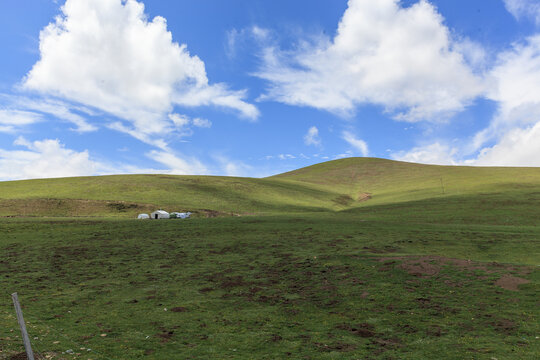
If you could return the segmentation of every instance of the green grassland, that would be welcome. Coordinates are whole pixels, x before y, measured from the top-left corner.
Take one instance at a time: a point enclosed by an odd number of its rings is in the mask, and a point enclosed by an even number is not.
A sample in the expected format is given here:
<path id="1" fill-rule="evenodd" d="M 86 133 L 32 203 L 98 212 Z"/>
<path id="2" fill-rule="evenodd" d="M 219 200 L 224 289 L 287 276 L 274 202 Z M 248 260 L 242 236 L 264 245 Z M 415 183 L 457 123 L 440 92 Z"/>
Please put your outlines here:
<path id="1" fill-rule="evenodd" d="M 371 158 L 349 158 L 324 163 L 264 179 L 205 176 L 129 175 L 14 181 L 0 183 L 0 216 L 101 216 L 132 217 L 140 212 L 153 210 L 158 207 L 171 211 L 190 210 L 204 215 L 210 213 L 244 215 L 262 215 L 305 212 L 338 211 L 379 205 L 458 197 L 499 196 L 502 201 L 531 201 L 540 199 L 540 168 L 484 168 L 423 165 Z"/>
<path id="2" fill-rule="evenodd" d="M 18 291 L 34 347 L 52 359 L 499 359 L 538 359 L 540 352 L 540 227 L 540 168 L 479 168 L 429 166 L 374 159 L 346 159 L 325 163 L 264 179 L 144 175 L 0 182 L 0 358 L 13 359 L 23 350 L 9 294 Z M 155 208 L 196 211 L 199 216 L 188 220 L 139 221 L 130 217 Z"/>

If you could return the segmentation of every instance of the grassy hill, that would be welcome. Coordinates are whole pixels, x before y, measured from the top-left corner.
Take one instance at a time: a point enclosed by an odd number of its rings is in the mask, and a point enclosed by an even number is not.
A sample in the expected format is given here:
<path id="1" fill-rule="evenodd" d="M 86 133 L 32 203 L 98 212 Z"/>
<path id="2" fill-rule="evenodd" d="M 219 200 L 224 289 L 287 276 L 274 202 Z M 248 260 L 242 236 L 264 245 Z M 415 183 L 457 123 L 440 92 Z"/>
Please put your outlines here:
<path id="1" fill-rule="evenodd" d="M 540 168 L 494 167 L 448 166 L 425 165 L 373 158 L 349 158 L 318 164 L 271 177 L 277 179 L 315 185 L 318 189 L 333 189 L 350 196 L 354 201 L 363 200 L 370 196 L 369 204 L 357 204 L 351 202 L 352 207 L 363 205 L 375 205 L 444 197 L 498 193 L 502 192 L 514 194 L 540 191 Z"/>
<path id="2" fill-rule="evenodd" d="M 275 214 L 286 213 L 354 210 L 369 207 L 402 203 L 415 203 L 429 199 L 436 201 L 457 201 L 463 199 L 480 203 L 488 200 L 508 202 L 526 202 L 525 207 L 532 206 L 540 197 L 540 168 L 511 168 L 439 166 L 415 164 L 374 158 L 348 158 L 323 163 L 263 179 L 207 176 L 128 175 L 13 181 L 0 183 L 0 216 L 100 216 L 133 217 L 136 213 L 152 211 L 157 208 L 173 211 L 189 210 L 208 215 L 225 214 Z"/>

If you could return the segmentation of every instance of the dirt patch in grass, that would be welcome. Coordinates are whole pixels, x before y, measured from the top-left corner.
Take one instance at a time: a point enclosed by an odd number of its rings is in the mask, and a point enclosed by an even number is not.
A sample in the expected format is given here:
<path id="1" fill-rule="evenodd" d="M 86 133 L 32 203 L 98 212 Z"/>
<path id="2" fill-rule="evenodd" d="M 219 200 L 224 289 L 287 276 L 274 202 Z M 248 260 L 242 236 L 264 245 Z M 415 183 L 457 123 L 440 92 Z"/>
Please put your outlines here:
<path id="1" fill-rule="evenodd" d="M 370 200 L 372 198 L 372 194 L 370 193 L 362 192 L 358 194 L 358 196 L 357 201 L 362 202 Z"/>
<path id="2" fill-rule="evenodd" d="M 406 271 L 411 275 L 424 278 L 432 277 L 439 274 L 442 268 L 449 265 L 471 273 L 479 271 L 489 274 L 506 273 L 510 272 L 525 275 L 532 273 L 532 269 L 528 267 L 503 264 L 494 262 L 490 263 L 484 263 L 461 259 L 449 258 L 438 256 L 398 256 L 396 257 L 386 257 L 378 258 L 377 260 L 384 263 L 382 267 L 383 271 L 388 271 L 390 266 L 394 266 L 391 262 L 400 260 L 401 262 L 397 267 Z M 528 280 L 510 275 L 505 274 L 494 284 L 510 290 L 518 290 L 517 285 L 530 282 Z M 448 285 L 454 287 L 460 287 L 461 284 L 448 282 Z M 482 274 L 475 276 L 480 279 L 485 278 Z"/>
<path id="3" fill-rule="evenodd" d="M 490 324 L 494 327 L 495 331 L 501 332 L 507 335 L 510 335 L 514 333 L 517 328 L 517 326 L 515 322 L 511 320 L 507 319 L 501 319 L 499 320 Z"/>
<path id="4" fill-rule="evenodd" d="M 347 206 L 354 202 L 354 200 L 348 195 L 342 195 L 332 200 L 336 205 Z"/>
<path id="5" fill-rule="evenodd" d="M 337 325 L 336 328 L 338 329 L 347 331 L 355 335 L 365 338 L 374 337 L 376 334 L 374 330 L 374 326 L 368 323 L 362 323 L 357 325 L 343 324 Z"/>
<path id="6" fill-rule="evenodd" d="M 500 279 L 495 282 L 494 285 L 498 286 L 505 289 L 513 291 L 519 291 L 518 286 L 522 284 L 530 283 L 530 281 L 526 279 L 510 275 L 506 274 L 508 275 L 503 275 Z"/>
<path id="7" fill-rule="evenodd" d="M 405 261 L 399 265 L 400 268 L 406 271 L 411 275 L 419 277 L 430 277 L 438 274 L 441 268 L 439 264 L 434 261 L 430 259 L 423 259 L 421 258 L 416 260 L 410 261 Z"/>
<path id="8" fill-rule="evenodd" d="M 157 337 L 160 338 L 162 343 L 166 343 L 170 341 L 174 334 L 174 331 L 172 330 L 166 331 L 168 330 L 164 330 L 161 332 L 156 334 Z"/>
<path id="9" fill-rule="evenodd" d="M 183 307 L 175 307 L 169 310 L 172 312 L 186 312 L 187 310 L 187 308 Z"/>
<path id="10" fill-rule="evenodd" d="M 381 248 L 373 247 L 363 247 L 363 249 L 371 253 L 378 254 L 393 253 L 397 251 L 398 249 L 394 247 L 390 246 L 385 246 Z"/>
<path id="11" fill-rule="evenodd" d="M 356 349 L 356 345 L 342 342 L 337 342 L 335 343 L 328 344 L 320 343 L 315 343 L 316 348 L 321 352 L 334 352 L 332 351 L 347 352 L 353 351 Z"/>

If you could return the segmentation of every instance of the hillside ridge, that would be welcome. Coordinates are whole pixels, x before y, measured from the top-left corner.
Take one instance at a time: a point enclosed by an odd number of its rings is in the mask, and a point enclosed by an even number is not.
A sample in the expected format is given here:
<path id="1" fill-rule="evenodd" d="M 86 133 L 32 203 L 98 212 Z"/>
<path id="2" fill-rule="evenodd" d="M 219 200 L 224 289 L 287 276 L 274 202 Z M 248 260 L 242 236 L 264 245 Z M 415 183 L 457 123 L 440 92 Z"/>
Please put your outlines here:
<path id="1" fill-rule="evenodd" d="M 540 168 L 446 166 L 417 164 L 377 158 L 347 158 L 320 163 L 265 178 L 180 175 L 116 175 L 11 181 L 0 182 L 0 216 L 110 216 L 131 217 L 141 212 L 157 207 L 172 211 L 184 210 L 236 215 L 337 211 L 389 204 L 410 202 L 456 196 L 461 197 L 505 193 L 509 196 L 540 193 Z"/>

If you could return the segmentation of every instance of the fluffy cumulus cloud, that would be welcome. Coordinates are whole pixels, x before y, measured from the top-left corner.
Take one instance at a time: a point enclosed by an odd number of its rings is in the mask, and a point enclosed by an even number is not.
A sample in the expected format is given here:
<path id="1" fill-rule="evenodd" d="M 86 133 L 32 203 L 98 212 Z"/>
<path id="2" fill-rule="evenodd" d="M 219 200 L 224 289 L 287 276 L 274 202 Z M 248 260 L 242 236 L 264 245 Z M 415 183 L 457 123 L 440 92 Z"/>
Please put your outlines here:
<path id="1" fill-rule="evenodd" d="M 364 157 L 369 155 L 369 152 L 367 143 L 363 140 L 356 137 L 350 132 L 348 131 L 344 131 L 342 135 L 342 138 L 358 152 Z"/>
<path id="2" fill-rule="evenodd" d="M 435 164 L 458 164 L 490 166 L 540 166 L 540 107 L 540 35 L 534 35 L 520 42 L 513 44 L 511 48 L 498 54 L 495 64 L 486 74 L 486 81 L 490 87 L 485 96 L 497 104 L 497 109 L 488 126 L 474 135 L 469 142 L 463 141 L 458 145 L 452 147 L 438 141 L 406 151 L 398 152 L 391 155 L 394 159 L 415 162 Z"/>
<path id="3" fill-rule="evenodd" d="M 171 121 L 167 115 L 173 111 L 175 105 L 190 107 L 208 105 L 232 109 L 244 117 L 254 120 L 259 115 L 257 108 L 245 101 L 246 91 L 232 91 L 223 83 L 211 84 L 206 74 L 204 62 L 196 56 L 190 54 L 186 46 L 174 42 L 165 19 L 158 16 L 150 20 L 145 14 L 143 4 L 135 0 L 67 0 L 62 7 L 62 14 L 40 32 L 40 58 L 22 82 L 23 89 L 36 91 L 40 93 L 55 96 L 99 109 L 127 121 L 129 125 L 124 124 L 124 128 L 150 135 L 163 134 L 171 130 Z"/>
<path id="4" fill-rule="evenodd" d="M 443 19 L 429 2 L 423 0 L 407 8 L 401 7 L 399 0 L 350 0 L 333 39 L 322 39 L 313 45 L 303 45 L 291 53 L 269 46 L 264 51 L 264 64 L 256 75 L 269 82 L 268 92 L 261 99 L 269 99 L 293 105 L 308 106 L 342 114 L 351 114 L 358 105 L 367 103 L 381 105 L 396 118 L 410 121 L 443 119 L 452 114 L 463 110 L 470 102 L 485 91 L 482 79 L 474 73 L 460 49 L 466 49 L 467 57 L 478 60 L 482 55 L 478 47 L 470 42 L 466 44 L 454 42 L 449 31 L 443 23 Z"/>
<path id="5" fill-rule="evenodd" d="M 504 0 L 505 5 L 507 9 L 516 19 L 529 18 L 535 21 L 537 25 L 540 25 L 540 2 L 537 0 Z"/>
<path id="6" fill-rule="evenodd" d="M 538 148 L 535 143 L 540 143 L 539 131 L 540 123 L 540 34 L 529 38 L 524 43 L 516 43 L 511 50 L 502 53 L 498 56 L 497 65 L 490 71 L 490 80 L 493 85 L 487 96 L 498 103 L 498 110 L 490 124 L 487 128 L 475 135 L 472 148 L 480 151 L 479 159 L 469 160 L 468 163 L 486 165 L 533 165 L 540 166 L 540 158 L 538 154 Z M 490 143 L 494 143 L 496 145 L 485 146 Z"/>
<path id="7" fill-rule="evenodd" d="M 94 175 L 105 170 L 104 166 L 98 162 L 91 160 L 88 151 L 78 152 L 67 148 L 57 140 L 46 139 L 41 141 L 30 142 L 20 137 L 13 143 L 23 149 L 17 150 L 6 150 L 0 149 L 0 180 L 8 180 L 61 177 Z"/>
<path id="8" fill-rule="evenodd" d="M 482 149 L 477 159 L 465 163 L 476 165 L 521 166 L 540 166 L 540 121 L 533 126 L 525 128 L 516 128 L 508 131 L 496 145 Z"/>
<path id="9" fill-rule="evenodd" d="M 308 131 L 304 137 L 304 143 L 309 146 L 310 145 L 320 146 L 321 145 L 321 141 L 318 128 L 314 126 L 313 126 L 308 129 Z"/>
<path id="10" fill-rule="evenodd" d="M 391 158 L 395 160 L 417 163 L 444 165 L 457 165 L 455 157 L 458 150 L 456 148 L 452 148 L 447 145 L 437 142 L 423 146 L 416 147 L 408 151 L 403 151 L 391 154 Z"/>

